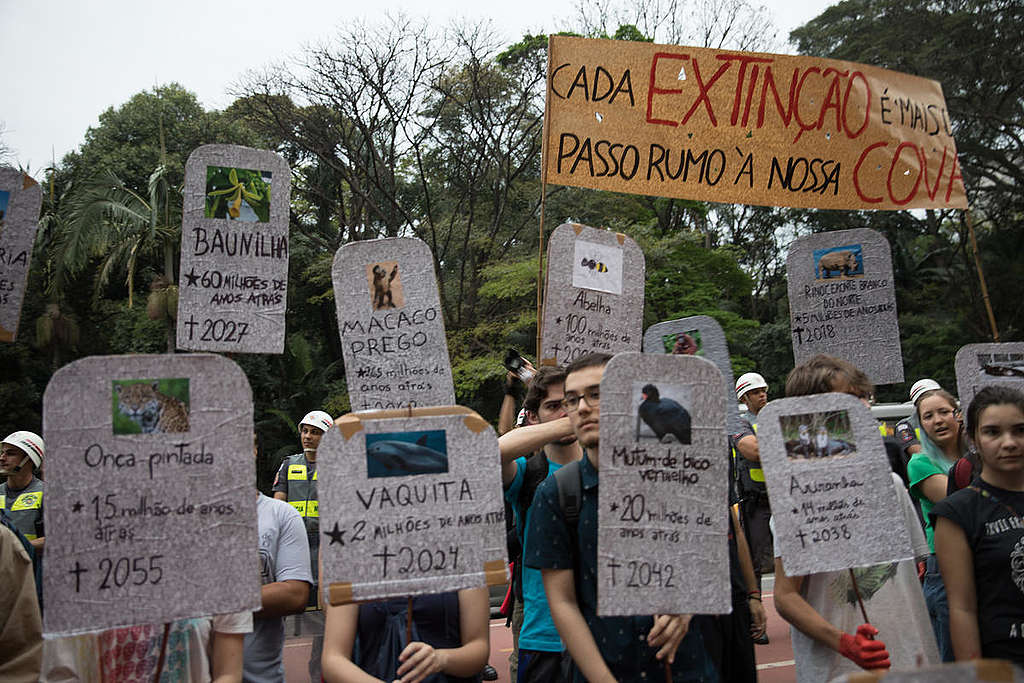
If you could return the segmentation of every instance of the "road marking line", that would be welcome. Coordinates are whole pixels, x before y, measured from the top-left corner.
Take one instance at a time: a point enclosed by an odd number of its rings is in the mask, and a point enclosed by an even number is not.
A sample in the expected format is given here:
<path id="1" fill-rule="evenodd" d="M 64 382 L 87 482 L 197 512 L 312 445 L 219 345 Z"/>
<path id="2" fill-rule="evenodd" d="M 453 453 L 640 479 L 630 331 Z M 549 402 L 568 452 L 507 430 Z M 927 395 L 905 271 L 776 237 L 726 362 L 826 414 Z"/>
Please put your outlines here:
<path id="1" fill-rule="evenodd" d="M 757 665 L 757 670 L 761 670 L 779 668 L 791 666 L 795 666 L 795 660 L 783 660 L 785 661 L 771 662 Z"/>

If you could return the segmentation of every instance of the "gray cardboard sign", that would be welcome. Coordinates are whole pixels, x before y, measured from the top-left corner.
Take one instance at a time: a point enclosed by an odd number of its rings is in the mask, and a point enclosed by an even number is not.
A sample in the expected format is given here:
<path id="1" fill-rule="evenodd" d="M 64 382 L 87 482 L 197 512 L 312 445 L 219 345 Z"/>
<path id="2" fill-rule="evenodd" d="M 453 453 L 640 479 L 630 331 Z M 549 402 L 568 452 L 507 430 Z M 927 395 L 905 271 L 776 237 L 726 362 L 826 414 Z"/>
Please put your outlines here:
<path id="1" fill-rule="evenodd" d="M 245 353 L 282 353 L 284 348 L 289 248 L 290 169 L 280 154 L 233 145 L 205 145 L 194 150 L 186 163 L 177 326 L 177 348 L 182 349 Z"/>
<path id="2" fill-rule="evenodd" d="M 352 242 L 341 247 L 334 256 L 332 276 L 350 400 L 353 411 L 388 409 L 422 406 L 454 405 L 455 397 L 443 317 L 435 276 L 433 256 L 427 244 L 416 238 L 392 238 Z"/>
<path id="3" fill-rule="evenodd" d="M 850 673 L 832 679 L 831 683 L 875 683 L 884 677 L 885 683 L 968 683 L 975 682 L 1024 683 L 1024 670 L 1007 660 L 981 659 L 972 661 L 954 662 L 912 670 L 894 670 L 876 673 L 865 671 Z"/>
<path id="4" fill-rule="evenodd" d="M 16 337 L 40 212 L 42 196 L 39 184 L 29 176 L 9 167 L 0 167 L 0 341 L 13 342 Z"/>
<path id="5" fill-rule="evenodd" d="M 661 322 L 649 327 L 643 336 L 643 353 L 664 353 L 678 355 L 694 355 L 713 362 L 722 374 L 724 395 L 726 399 L 726 426 L 729 434 L 737 434 L 740 430 L 740 420 L 737 402 L 735 398 L 735 384 L 728 347 L 724 332 L 718 322 L 709 316 L 692 316 L 684 318 Z"/>
<path id="6" fill-rule="evenodd" d="M 824 353 L 847 360 L 863 370 L 876 385 L 904 382 L 904 374 L 896 306 L 890 247 L 884 236 L 871 229 L 855 229 L 813 234 L 796 240 L 790 247 L 787 258 L 788 289 L 795 363 L 799 364 L 818 353 Z"/>
<path id="7" fill-rule="evenodd" d="M 867 406 L 848 394 L 830 393 L 772 400 L 758 415 L 758 443 L 775 524 L 775 538 L 786 572 L 791 576 L 861 567 L 913 558 L 913 554 L 879 429 Z"/>
<path id="8" fill-rule="evenodd" d="M 966 411 L 978 390 L 985 386 L 994 385 L 1008 386 L 1024 392 L 1024 342 L 1007 342 L 1003 343 L 982 343 L 965 345 L 958 350 L 955 360 L 958 395 L 962 409 Z"/>
<path id="9" fill-rule="evenodd" d="M 44 439 L 46 443 L 46 557 L 43 582 L 46 604 L 43 630 L 52 635 L 258 609 L 260 604 L 252 395 L 245 375 L 234 362 L 213 354 L 166 354 L 88 357 L 61 368 L 50 381 L 43 398 Z"/>
<path id="10" fill-rule="evenodd" d="M 472 410 L 457 406 L 352 413 L 341 417 L 320 443 L 320 518 L 323 598 L 333 604 L 421 594 L 431 594 L 484 585 L 499 585 L 507 582 L 504 513 L 497 438 L 491 426 Z"/>
<path id="11" fill-rule="evenodd" d="M 607 364 L 601 384 L 600 457 L 600 486 L 598 490 L 598 614 L 606 616 L 687 613 L 725 614 L 731 611 L 728 565 L 729 510 L 727 498 L 729 454 L 725 429 L 725 409 L 721 374 L 712 362 L 693 356 L 621 353 Z"/>
<path id="12" fill-rule="evenodd" d="M 540 357 L 541 364 L 563 365 L 579 357 L 595 351 L 613 354 L 624 351 L 640 351 L 645 281 L 645 258 L 638 245 L 624 234 L 567 222 L 557 227 L 550 237 L 547 256 L 547 277 L 544 301 Z"/>

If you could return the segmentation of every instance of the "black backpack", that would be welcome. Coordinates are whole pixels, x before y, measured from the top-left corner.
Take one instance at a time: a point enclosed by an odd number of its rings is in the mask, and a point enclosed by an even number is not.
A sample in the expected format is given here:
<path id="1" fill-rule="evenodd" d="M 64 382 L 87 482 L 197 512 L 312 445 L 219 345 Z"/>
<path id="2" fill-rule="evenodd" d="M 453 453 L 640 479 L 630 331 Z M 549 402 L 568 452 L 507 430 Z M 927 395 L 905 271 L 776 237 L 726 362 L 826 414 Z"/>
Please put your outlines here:
<path id="1" fill-rule="evenodd" d="M 547 477 L 549 470 L 549 463 L 545 453 L 542 450 L 527 457 L 524 475 L 524 480 L 516 500 L 515 511 L 518 518 L 525 527 L 526 513 L 533 501 L 534 494 L 539 486 Z M 513 523 L 508 532 L 508 543 L 509 557 L 514 561 L 512 578 L 513 586 L 513 595 L 518 601 L 523 601 L 522 586 L 522 568 L 523 540 L 519 535 L 518 530 Z"/>

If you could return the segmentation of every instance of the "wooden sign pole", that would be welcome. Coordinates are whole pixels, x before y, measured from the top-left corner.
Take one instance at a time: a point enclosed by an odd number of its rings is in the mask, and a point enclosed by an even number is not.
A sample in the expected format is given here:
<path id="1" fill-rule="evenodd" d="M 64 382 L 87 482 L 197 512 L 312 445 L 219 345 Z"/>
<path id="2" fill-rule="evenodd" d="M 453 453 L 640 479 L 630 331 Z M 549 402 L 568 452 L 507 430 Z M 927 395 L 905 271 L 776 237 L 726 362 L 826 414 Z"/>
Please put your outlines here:
<path id="1" fill-rule="evenodd" d="M 963 212 L 963 214 L 967 228 L 977 270 L 983 299 L 992 333 L 993 341 L 999 343 L 999 334 L 989 296 L 980 258 L 973 222 L 972 215 L 969 209 Z"/>

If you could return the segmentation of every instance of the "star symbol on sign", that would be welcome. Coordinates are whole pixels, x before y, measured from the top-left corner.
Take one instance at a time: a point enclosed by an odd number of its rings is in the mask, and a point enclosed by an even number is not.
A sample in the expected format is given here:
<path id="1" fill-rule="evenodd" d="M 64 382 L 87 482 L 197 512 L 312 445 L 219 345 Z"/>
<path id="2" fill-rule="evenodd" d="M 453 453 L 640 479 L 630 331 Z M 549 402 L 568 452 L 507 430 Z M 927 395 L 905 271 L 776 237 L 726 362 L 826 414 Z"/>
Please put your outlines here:
<path id="1" fill-rule="evenodd" d="M 193 267 L 190 272 L 184 275 L 188 281 L 188 286 L 196 286 L 198 280 L 200 276 L 196 274 Z"/>
<path id="2" fill-rule="evenodd" d="M 614 502 L 612 502 L 610 507 L 610 511 L 614 512 L 615 511 L 618 509 L 618 504 Z"/>
<path id="3" fill-rule="evenodd" d="M 83 505 L 81 502 L 77 502 L 73 504 L 73 512 L 78 513 L 76 512 L 80 512 L 83 507 Z"/>
<path id="4" fill-rule="evenodd" d="M 335 522 L 332 530 L 323 533 L 331 538 L 330 546 L 338 542 L 343 547 L 345 546 L 344 537 L 345 531 L 340 529 L 338 522 Z"/>

